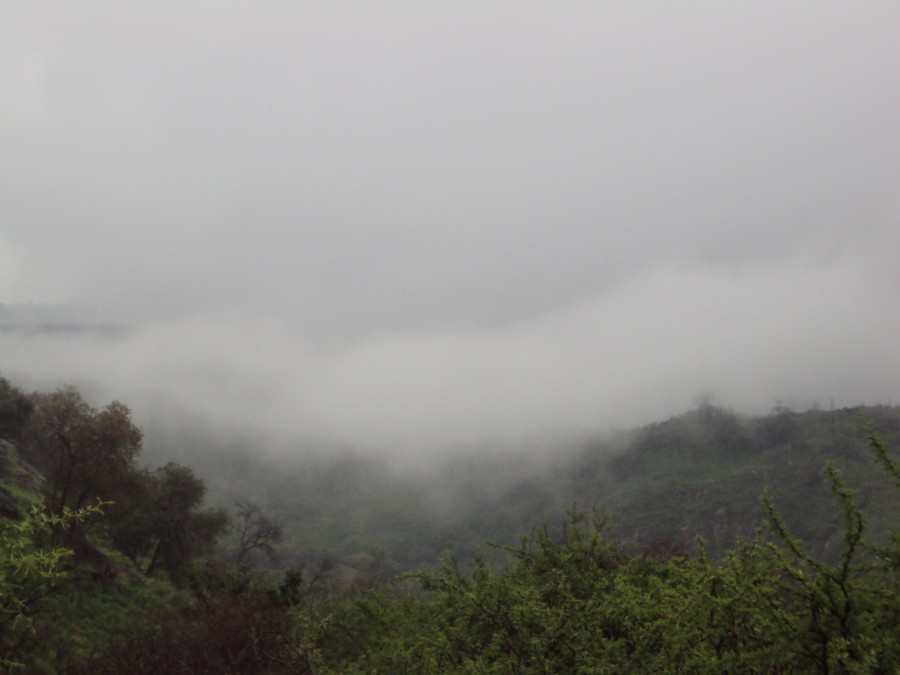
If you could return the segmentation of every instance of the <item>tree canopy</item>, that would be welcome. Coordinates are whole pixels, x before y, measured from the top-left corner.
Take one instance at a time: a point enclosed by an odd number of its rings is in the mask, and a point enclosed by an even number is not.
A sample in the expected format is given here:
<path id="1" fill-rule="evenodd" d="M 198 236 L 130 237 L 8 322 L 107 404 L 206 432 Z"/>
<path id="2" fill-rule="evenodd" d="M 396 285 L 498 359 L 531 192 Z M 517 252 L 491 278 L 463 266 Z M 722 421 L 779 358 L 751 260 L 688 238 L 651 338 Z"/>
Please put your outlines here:
<path id="1" fill-rule="evenodd" d="M 132 423 L 128 407 L 115 400 L 99 411 L 88 405 L 76 388 L 69 386 L 47 394 L 36 393 L 30 397 L 35 408 L 25 429 L 25 446 L 29 458 L 43 472 L 47 482 L 47 498 L 50 511 L 59 514 L 66 508 L 78 509 L 94 499 L 113 500 L 119 495 L 127 482 L 126 478 L 134 469 L 134 462 L 141 449 L 142 431 Z"/>

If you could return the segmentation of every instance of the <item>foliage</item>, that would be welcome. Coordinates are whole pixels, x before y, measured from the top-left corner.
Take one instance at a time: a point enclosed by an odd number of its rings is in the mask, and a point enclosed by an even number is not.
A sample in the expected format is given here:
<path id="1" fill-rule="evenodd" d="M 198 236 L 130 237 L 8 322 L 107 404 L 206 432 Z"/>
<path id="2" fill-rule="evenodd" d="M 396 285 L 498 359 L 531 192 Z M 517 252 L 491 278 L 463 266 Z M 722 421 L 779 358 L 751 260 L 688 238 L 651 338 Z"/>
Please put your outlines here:
<path id="1" fill-rule="evenodd" d="M 549 482 L 522 473 L 500 485 L 496 496 L 473 490 L 458 523 L 473 523 L 476 510 L 490 526 L 506 532 L 552 504 L 557 486 L 590 493 L 593 467 L 611 467 L 626 487 L 609 489 L 626 511 L 640 503 L 643 515 L 615 529 L 606 517 L 571 509 L 560 525 L 534 528 L 515 545 L 494 545 L 492 557 L 480 556 L 470 565 L 449 556 L 437 568 L 392 580 L 383 570 L 397 564 L 397 547 L 418 548 L 418 555 L 455 540 L 428 509 L 418 509 L 420 493 L 397 491 L 388 505 L 352 489 L 374 476 L 384 486 L 395 486 L 386 475 L 349 465 L 293 488 L 309 509 L 317 509 L 335 537 L 379 522 L 357 517 L 356 509 L 393 514 L 391 549 L 356 551 L 356 561 L 369 573 L 341 582 L 342 567 L 294 565 L 278 577 L 205 557 L 227 525 L 224 511 L 203 508 L 206 485 L 190 468 L 172 462 L 153 472 L 133 466 L 140 441 L 122 404 L 94 411 L 70 388 L 34 397 L 35 408 L 24 434 L 31 457 L 47 472 L 51 506 L 0 528 L 0 658 L 5 669 L 20 665 L 50 673 L 475 673 L 766 672 L 867 673 L 900 671 L 900 534 L 896 526 L 900 463 L 871 430 L 868 441 L 871 463 L 848 433 L 850 413 L 798 415 L 783 407 L 760 421 L 748 421 L 704 403 L 694 412 L 638 431 L 625 444 L 631 450 L 610 463 L 589 452 Z M 767 484 L 761 503 L 762 523 L 729 549 L 716 526 L 694 547 L 685 544 L 684 517 L 698 524 L 726 510 L 725 492 L 745 497 Z M 253 502 L 239 499 L 233 557 L 242 564 L 254 550 L 271 553 L 283 530 Z M 81 553 L 91 537 L 117 574 L 92 576 Z M 329 512 L 305 488 L 319 482 L 349 503 Z M 71 507 L 97 496 L 115 496 L 118 503 L 76 510 Z M 837 459 L 821 472 L 808 470 L 812 460 Z M 65 540 L 75 551 L 57 545 L 60 531 L 79 534 Z M 800 504 L 784 501 L 791 491 L 809 502 Z M 429 518 L 434 531 L 416 540 Z M 836 508 L 820 509 L 830 495 Z"/>
<path id="2" fill-rule="evenodd" d="M 190 594 L 180 602 L 156 607 L 146 616 L 134 617 L 111 636 L 108 647 L 72 672 L 98 674 L 187 672 L 201 674 L 242 673 L 279 674 L 311 672 L 296 643 L 292 619 L 287 605 L 274 600 L 268 585 L 254 576 L 244 567 L 230 567 L 219 561 L 204 561 L 194 565 L 189 582 Z"/>
<path id="3" fill-rule="evenodd" d="M 584 447 L 548 446 L 539 454 L 495 451 L 478 445 L 468 453 L 433 459 L 411 471 L 401 470 L 376 456 L 338 452 L 317 456 L 302 452 L 261 457 L 251 449 L 259 445 L 259 438 L 212 442 L 195 435 L 181 457 L 206 478 L 211 503 L 231 507 L 236 500 L 253 502 L 284 528 L 276 563 L 251 556 L 253 564 L 273 570 L 312 560 L 333 559 L 339 577 L 349 580 L 374 574 L 388 577 L 414 569 L 433 568 L 442 555 L 454 556 L 463 567 L 471 566 L 486 540 L 512 546 L 535 524 L 554 520 L 567 504 L 579 503 L 615 514 L 615 534 L 631 552 L 641 553 L 664 543 L 691 550 L 698 535 L 704 538 L 710 557 L 720 558 L 742 538 L 750 538 L 763 515 L 758 498 L 764 487 L 776 498 L 793 533 L 805 541 L 810 552 L 832 562 L 840 544 L 840 514 L 833 509 L 820 469 L 829 458 L 839 463 L 848 484 L 859 486 L 858 503 L 869 514 L 868 533 L 875 539 L 886 535 L 900 516 L 900 502 L 893 497 L 893 484 L 871 460 L 858 415 L 864 411 L 888 447 L 900 447 L 900 407 L 875 406 L 862 409 L 813 410 L 797 414 L 782 407 L 769 416 L 749 418 L 709 404 L 671 419 L 585 443 Z M 167 452 L 181 440 L 181 436 L 166 438 Z"/>
<path id="4" fill-rule="evenodd" d="M 51 513 L 60 514 L 69 509 L 78 509 L 92 499 L 103 499 L 113 502 L 103 525 L 113 545 L 137 563 L 143 562 L 148 577 L 164 570 L 174 581 L 183 581 L 194 557 L 210 554 L 216 539 L 225 531 L 228 516 L 220 509 L 200 509 L 207 487 L 189 468 L 171 462 L 154 472 L 139 469 L 134 465 L 141 449 L 142 433 L 132 422 L 129 409 L 116 400 L 99 411 L 89 406 L 75 387 L 64 387 L 49 394 L 35 393 L 31 397 L 35 407 L 24 433 L 26 454 L 44 473 L 46 500 Z M 54 530 L 56 539 L 96 559 L 104 557 L 88 539 L 83 529 L 74 522 L 67 528 Z"/>
<path id="5" fill-rule="evenodd" d="M 64 528 L 100 512 L 101 504 L 84 507 L 77 511 L 65 509 L 59 514 L 49 513 L 39 505 L 35 505 L 27 516 L 19 521 L 0 520 L 0 668 L 11 669 L 22 666 L 23 659 L 37 647 L 33 639 L 35 632 L 35 618 L 50 596 L 60 588 L 67 575 L 66 563 L 72 553 L 69 549 L 52 544 L 52 533 L 55 529 Z"/>
<path id="6" fill-rule="evenodd" d="M 42 470 L 46 479 L 48 508 L 54 513 L 62 513 L 65 508 L 78 509 L 93 499 L 113 500 L 122 492 L 123 479 L 133 468 L 133 463 L 140 449 L 142 433 L 131 421 L 129 409 L 115 400 L 99 411 L 89 407 L 75 387 L 65 387 L 48 394 L 33 393 L 34 411 L 25 430 L 26 447 L 32 462 Z"/>
<path id="7" fill-rule="evenodd" d="M 768 520 L 753 539 L 741 543 L 720 562 L 711 562 L 702 549 L 692 557 L 676 550 L 660 556 L 630 554 L 608 537 L 605 521 L 572 511 L 558 533 L 536 529 L 515 548 L 507 548 L 508 565 L 498 568 L 482 560 L 468 572 L 451 561 L 435 573 L 418 575 L 425 596 L 372 591 L 340 607 L 321 623 L 317 639 L 322 672 L 406 672 L 458 673 L 780 672 L 853 673 L 894 672 L 900 667 L 900 586 L 900 533 L 895 532 L 887 544 L 873 544 L 865 538 L 866 520 L 837 469 L 827 464 L 824 471 L 844 522 L 842 547 L 831 563 L 813 557 L 790 531 L 769 496 L 763 496 Z M 891 471 L 897 466 L 876 441 L 871 442 L 879 458 Z"/>
<path id="8" fill-rule="evenodd" d="M 159 570 L 165 570 L 173 580 L 180 581 L 185 577 L 195 557 L 211 554 L 216 540 L 227 528 L 227 516 L 222 509 L 200 509 L 206 489 L 202 480 L 196 477 L 191 469 L 174 463 L 170 463 L 156 471 L 154 477 L 152 500 L 141 509 L 148 519 L 146 536 L 153 544 L 146 570 L 146 575 L 151 576 Z"/>
<path id="9" fill-rule="evenodd" d="M 14 442 L 18 442 L 34 408 L 32 401 L 22 390 L 14 386 L 4 378 L 0 376 L 0 439 Z"/>

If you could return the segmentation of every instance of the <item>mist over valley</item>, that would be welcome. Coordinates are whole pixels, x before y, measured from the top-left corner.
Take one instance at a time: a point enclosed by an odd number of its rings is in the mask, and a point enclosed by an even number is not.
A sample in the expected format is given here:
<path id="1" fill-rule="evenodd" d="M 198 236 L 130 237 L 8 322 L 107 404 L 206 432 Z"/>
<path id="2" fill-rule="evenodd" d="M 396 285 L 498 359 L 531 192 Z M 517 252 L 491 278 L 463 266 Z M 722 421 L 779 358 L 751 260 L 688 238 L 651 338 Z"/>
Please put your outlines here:
<path id="1" fill-rule="evenodd" d="M 789 5 L 687 1 L 674 4 L 321 2 L 52 3 L 9 1 L 0 10 L 0 671 L 32 667 L 48 673 L 190 672 L 894 672 L 900 663 L 897 635 L 900 411 L 900 125 L 900 11 L 894 3 L 793 2 Z"/>

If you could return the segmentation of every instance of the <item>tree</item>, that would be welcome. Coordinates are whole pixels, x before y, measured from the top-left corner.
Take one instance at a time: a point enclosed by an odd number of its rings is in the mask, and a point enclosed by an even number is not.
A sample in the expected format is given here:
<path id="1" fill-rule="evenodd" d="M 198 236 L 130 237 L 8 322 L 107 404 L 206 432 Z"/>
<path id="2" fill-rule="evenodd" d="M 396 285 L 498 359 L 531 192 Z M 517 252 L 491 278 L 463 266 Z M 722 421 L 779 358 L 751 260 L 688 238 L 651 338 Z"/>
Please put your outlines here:
<path id="1" fill-rule="evenodd" d="M 275 555 L 274 545 L 280 543 L 283 535 L 281 525 L 267 517 L 257 505 L 251 502 L 237 502 L 237 519 L 231 523 L 231 528 L 237 537 L 237 549 L 234 562 L 239 565 L 247 560 L 248 556 L 255 550 L 262 552 L 272 560 Z"/>
<path id="2" fill-rule="evenodd" d="M 69 386 L 48 394 L 33 394 L 34 412 L 25 430 L 26 448 L 30 457 L 46 477 L 46 499 L 49 512 L 57 515 L 80 508 L 93 499 L 113 501 L 105 525 L 114 544 L 134 561 L 148 557 L 146 573 L 149 577 L 163 569 L 176 581 L 183 578 L 194 556 L 209 553 L 216 539 L 226 529 L 227 517 L 222 510 L 199 510 L 206 491 L 204 483 L 189 468 L 171 463 L 154 472 L 137 469 L 134 465 L 141 446 L 142 432 L 131 422 L 130 409 L 116 400 L 99 411 L 89 406 L 76 388 Z M 77 526 L 74 522 L 63 537 L 69 544 L 84 537 L 75 537 Z"/>
<path id="3" fill-rule="evenodd" d="M 146 570 L 147 576 L 152 576 L 161 569 L 166 571 L 174 581 L 183 581 L 194 557 L 211 553 L 216 540 L 226 530 L 228 521 L 227 515 L 223 509 L 198 510 L 207 491 L 203 481 L 195 476 L 191 469 L 174 463 L 169 463 L 155 472 L 152 501 L 149 505 L 149 532 L 155 539 Z"/>
<path id="4" fill-rule="evenodd" d="M 23 391 L 12 385 L 4 378 L 0 376 L 0 439 L 15 443 L 19 441 L 26 424 L 34 408 L 33 403 Z"/>
<path id="5" fill-rule="evenodd" d="M 131 472 L 126 478 L 127 482 L 116 501 L 108 510 L 108 517 L 105 521 L 109 537 L 115 547 L 133 561 L 138 568 L 142 567 L 141 560 L 151 554 L 158 538 L 157 532 L 159 519 L 157 503 L 157 473 L 146 469 Z"/>
<path id="6" fill-rule="evenodd" d="M 33 394 L 34 411 L 25 430 L 25 445 L 29 457 L 43 472 L 46 478 L 47 505 L 52 513 L 61 514 L 64 508 L 79 509 L 93 499 L 114 500 L 121 491 L 125 477 L 134 471 L 133 464 L 141 446 L 142 433 L 131 421 L 129 408 L 116 400 L 100 411 L 90 408 L 76 388 L 68 386 L 50 394 Z"/>

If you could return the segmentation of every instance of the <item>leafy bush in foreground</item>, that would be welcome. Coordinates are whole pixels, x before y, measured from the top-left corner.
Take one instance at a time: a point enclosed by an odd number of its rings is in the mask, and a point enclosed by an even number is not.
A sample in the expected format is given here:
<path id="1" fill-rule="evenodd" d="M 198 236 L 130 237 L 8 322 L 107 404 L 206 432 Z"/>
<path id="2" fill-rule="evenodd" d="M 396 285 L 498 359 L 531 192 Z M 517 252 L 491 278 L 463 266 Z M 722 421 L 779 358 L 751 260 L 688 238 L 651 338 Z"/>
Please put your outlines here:
<path id="1" fill-rule="evenodd" d="M 316 641 L 321 672 L 541 673 L 700 672 L 787 672 L 854 673 L 895 672 L 900 666 L 900 590 L 900 533 L 894 532 L 888 543 L 876 544 L 864 538 L 866 520 L 837 469 L 829 464 L 823 469 L 844 519 L 843 546 L 833 565 L 815 560 L 788 530 L 769 497 L 762 497 L 768 518 L 753 539 L 741 543 L 720 562 L 710 561 L 702 552 L 692 558 L 676 551 L 661 555 L 631 556 L 606 536 L 604 520 L 572 511 L 559 533 L 537 528 L 516 548 L 506 549 L 510 564 L 500 570 L 481 560 L 471 572 L 447 562 L 437 573 L 416 576 L 422 587 L 420 596 L 404 592 L 372 591 L 340 606 L 319 623 Z M 898 466 L 874 436 L 869 439 L 878 461 L 900 485 Z"/>
<path id="2" fill-rule="evenodd" d="M 39 648 L 35 641 L 35 618 L 44 608 L 51 596 L 60 590 L 69 574 L 65 564 L 72 554 L 71 550 L 53 543 L 53 533 L 100 512 L 100 505 L 88 506 L 76 511 L 65 509 L 59 515 L 49 513 L 37 504 L 21 521 L 0 520 L 0 670 L 9 670 L 22 666 L 24 660 Z"/>

